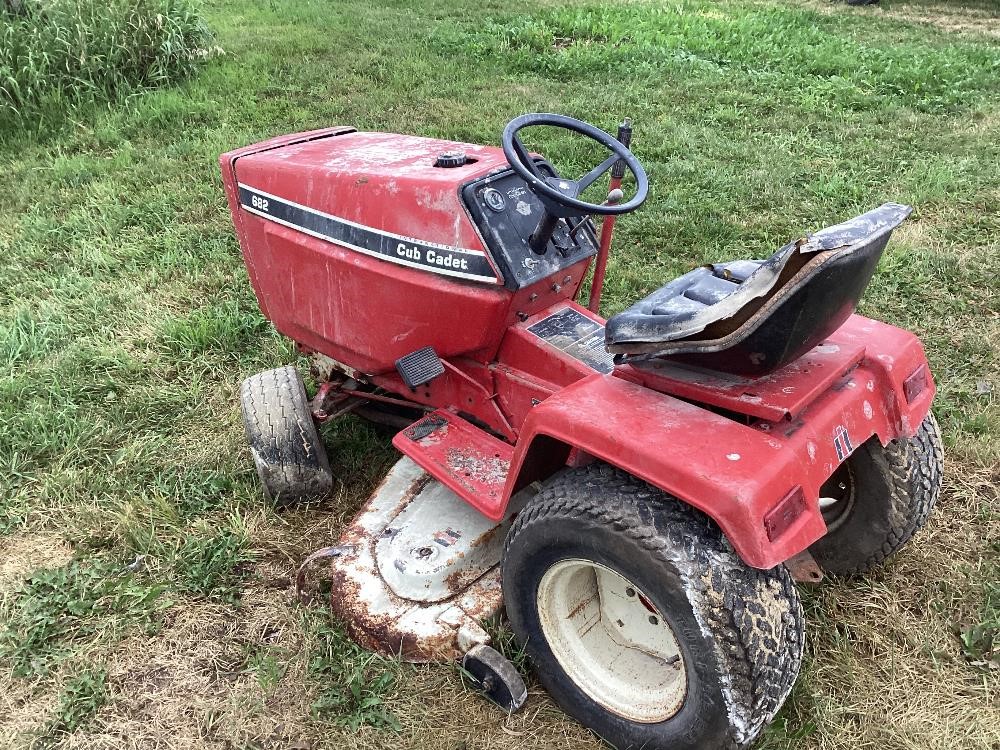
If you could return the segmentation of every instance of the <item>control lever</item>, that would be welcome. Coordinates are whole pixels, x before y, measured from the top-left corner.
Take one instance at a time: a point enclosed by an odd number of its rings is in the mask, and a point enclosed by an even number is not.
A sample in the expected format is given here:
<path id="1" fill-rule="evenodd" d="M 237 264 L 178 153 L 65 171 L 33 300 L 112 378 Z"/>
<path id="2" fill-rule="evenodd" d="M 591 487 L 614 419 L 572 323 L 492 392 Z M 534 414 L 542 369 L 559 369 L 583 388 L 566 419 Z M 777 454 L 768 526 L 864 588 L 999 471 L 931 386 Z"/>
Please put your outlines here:
<path id="1" fill-rule="evenodd" d="M 547 246 L 554 233 L 560 219 L 545 209 L 541 218 L 535 229 L 529 237 L 528 245 L 533 252 L 538 255 L 544 255 L 547 250 Z"/>
<path id="2" fill-rule="evenodd" d="M 600 205 L 613 205 L 618 203 L 624 198 L 624 193 L 620 188 L 616 188 L 610 191 L 606 200 L 606 201 Z M 569 233 L 570 237 L 574 239 L 577 232 L 589 217 L 584 216 L 574 225 L 570 228 Z"/>
<path id="3" fill-rule="evenodd" d="M 598 313 L 600 308 L 600 303 L 616 215 L 605 215 L 602 224 L 598 253 L 594 263 L 594 268 L 588 305 L 588 309 L 593 312 Z M 625 173 L 626 165 L 623 160 L 619 160 L 612 169 L 610 184 L 609 201 L 616 192 L 621 195 L 620 186 Z M 630 118 L 625 118 L 618 128 L 617 138 L 626 148 L 630 148 L 633 131 L 633 126 Z"/>

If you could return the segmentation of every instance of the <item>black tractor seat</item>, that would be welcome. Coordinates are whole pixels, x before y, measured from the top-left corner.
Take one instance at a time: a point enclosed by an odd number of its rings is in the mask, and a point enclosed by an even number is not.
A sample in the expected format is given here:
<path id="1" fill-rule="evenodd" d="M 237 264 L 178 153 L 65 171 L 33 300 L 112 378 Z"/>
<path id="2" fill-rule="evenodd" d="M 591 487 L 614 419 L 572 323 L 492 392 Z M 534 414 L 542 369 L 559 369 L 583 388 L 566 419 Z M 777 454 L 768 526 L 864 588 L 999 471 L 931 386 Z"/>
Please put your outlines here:
<path id="1" fill-rule="evenodd" d="M 606 345 L 619 362 L 639 363 L 654 358 L 664 358 L 738 375 L 764 375 L 794 360 L 824 340 L 853 313 L 874 272 L 892 231 L 912 212 L 909 206 L 888 202 L 878 208 L 785 245 L 766 261 L 740 260 L 700 267 L 665 285 L 606 322 Z"/>

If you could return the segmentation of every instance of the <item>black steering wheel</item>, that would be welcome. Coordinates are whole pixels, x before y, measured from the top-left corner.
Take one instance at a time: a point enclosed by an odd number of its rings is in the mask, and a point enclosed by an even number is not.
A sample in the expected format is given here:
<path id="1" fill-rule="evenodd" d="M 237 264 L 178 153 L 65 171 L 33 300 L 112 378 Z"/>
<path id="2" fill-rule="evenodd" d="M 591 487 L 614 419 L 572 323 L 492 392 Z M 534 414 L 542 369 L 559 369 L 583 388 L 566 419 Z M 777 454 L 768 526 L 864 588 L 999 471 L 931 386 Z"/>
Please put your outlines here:
<path id="1" fill-rule="evenodd" d="M 634 211 L 646 200 L 648 193 L 648 179 L 644 169 L 628 148 L 611 135 L 592 125 L 567 116 L 549 113 L 537 113 L 519 116 L 508 123 L 503 132 L 502 145 L 506 157 L 513 170 L 526 181 L 528 186 L 538 197 L 552 215 L 563 218 L 581 214 L 616 215 Z M 584 135 L 612 151 L 612 155 L 578 180 L 546 176 L 539 168 L 518 136 L 520 130 L 532 126 L 554 126 Z M 582 201 L 577 197 L 619 161 L 623 161 L 636 180 L 636 194 L 627 202 L 598 204 Z"/>

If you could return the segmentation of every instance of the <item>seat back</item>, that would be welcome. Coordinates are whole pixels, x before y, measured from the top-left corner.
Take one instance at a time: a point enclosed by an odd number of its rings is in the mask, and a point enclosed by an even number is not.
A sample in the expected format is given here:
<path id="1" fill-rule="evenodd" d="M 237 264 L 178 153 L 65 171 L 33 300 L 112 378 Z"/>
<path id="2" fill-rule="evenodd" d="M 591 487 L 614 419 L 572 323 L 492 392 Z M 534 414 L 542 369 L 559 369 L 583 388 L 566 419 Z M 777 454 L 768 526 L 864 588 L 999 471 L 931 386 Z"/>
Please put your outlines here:
<path id="1" fill-rule="evenodd" d="M 699 332 L 665 341 L 616 342 L 608 347 L 619 354 L 617 361 L 636 361 L 653 357 L 662 358 L 734 374 L 754 376 L 766 374 L 800 357 L 838 329 L 854 311 L 875 270 L 892 232 L 912 211 L 908 206 L 889 203 L 849 221 L 829 227 L 783 248 L 760 266 L 761 270 L 780 259 L 780 267 L 772 270 L 773 280 L 763 293 L 739 301 L 739 290 L 728 296 L 728 307 L 712 320 L 709 314 Z M 741 282 L 740 287 L 753 281 L 755 272 Z"/>

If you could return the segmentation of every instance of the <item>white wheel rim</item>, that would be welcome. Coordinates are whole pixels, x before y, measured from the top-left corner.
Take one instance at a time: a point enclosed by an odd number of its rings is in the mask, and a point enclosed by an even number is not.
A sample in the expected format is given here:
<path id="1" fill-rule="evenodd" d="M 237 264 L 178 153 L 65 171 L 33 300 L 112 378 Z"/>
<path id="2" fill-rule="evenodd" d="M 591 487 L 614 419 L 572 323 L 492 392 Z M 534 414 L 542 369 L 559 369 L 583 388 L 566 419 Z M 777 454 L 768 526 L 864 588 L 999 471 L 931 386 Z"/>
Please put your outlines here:
<path id="1" fill-rule="evenodd" d="M 663 722 L 681 710 L 687 690 L 686 667 L 674 631 L 641 590 L 622 575 L 602 565 L 582 559 L 567 559 L 556 563 L 545 572 L 538 587 L 536 602 L 543 634 L 553 654 L 570 679 L 593 700 L 609 711 L 634 722 L 645 723 Z"/>

